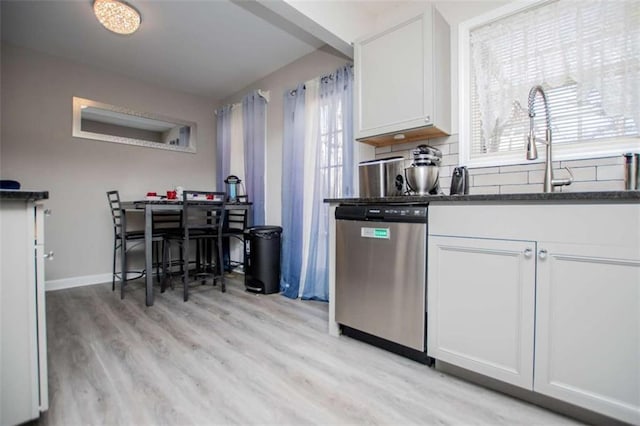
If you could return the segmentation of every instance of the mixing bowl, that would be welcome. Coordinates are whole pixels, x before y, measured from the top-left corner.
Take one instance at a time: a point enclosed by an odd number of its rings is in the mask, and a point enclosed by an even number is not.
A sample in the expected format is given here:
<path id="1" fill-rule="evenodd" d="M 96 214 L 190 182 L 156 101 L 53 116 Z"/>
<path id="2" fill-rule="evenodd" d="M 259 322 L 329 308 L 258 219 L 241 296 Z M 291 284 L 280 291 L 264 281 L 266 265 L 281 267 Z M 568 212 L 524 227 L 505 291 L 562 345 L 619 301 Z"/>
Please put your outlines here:
<path id="1" fill-rule="evenodd" d="M 437 187 L 439 174 L 439 167 L 434 165 L 425 165 L 421 166 L 414 166 L 405 168 L 405 176 L 407 184 L 412 191 L 419 195 L 427 195 Z"/>

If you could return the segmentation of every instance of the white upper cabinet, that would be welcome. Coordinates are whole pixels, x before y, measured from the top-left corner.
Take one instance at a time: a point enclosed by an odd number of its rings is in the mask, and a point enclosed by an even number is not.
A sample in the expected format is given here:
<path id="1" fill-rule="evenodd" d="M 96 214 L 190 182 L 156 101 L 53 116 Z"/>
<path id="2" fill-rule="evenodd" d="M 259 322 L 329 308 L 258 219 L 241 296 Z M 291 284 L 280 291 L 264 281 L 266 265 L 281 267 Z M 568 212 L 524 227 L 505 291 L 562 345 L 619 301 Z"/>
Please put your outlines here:
<path id="1" fill-rule="evenodd" d="M 448 24 L 433 6 L 429 5 L 423 13 L 383 31 L 359 40 L 354 44 L 355 76 L 355 134 L 357 140 L 379 146 L 410 141 L 449 134 L 451 117 L 450 95 L 450 30 Z M 402 134 L 404 138 L 394 136 Z"/>

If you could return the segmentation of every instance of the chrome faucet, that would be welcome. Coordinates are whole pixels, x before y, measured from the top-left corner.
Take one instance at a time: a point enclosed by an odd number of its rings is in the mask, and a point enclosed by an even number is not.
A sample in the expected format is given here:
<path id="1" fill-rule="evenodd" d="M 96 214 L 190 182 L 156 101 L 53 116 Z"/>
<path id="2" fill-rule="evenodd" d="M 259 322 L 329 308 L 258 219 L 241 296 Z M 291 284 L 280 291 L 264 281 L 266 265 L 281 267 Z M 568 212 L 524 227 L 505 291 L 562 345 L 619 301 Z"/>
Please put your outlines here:
<path id="1" fill-rule="evenodd" d="M 527 160 L 534 160 L 538 158 L 536 146 L 536 142 L 540 142 L 546 144 L 546 160 L 544 184 L 544 193 L 553 192 L 556 186 L 561 186 L 570 185 L 573 180 L 573 175 L 567 167 L 570 177 L 566 179 L 554 179 L 553 175 L 552 158 L 552 137 L 550 113 L 546 95 L 542 87 L 538 85 L 531 88 L 528 98 L 528 112 L 530 119 L 530 130 L 527 139 Z M 545 112 L 546 124 L 546 140 L 541 140 L 536 138 L 534 128 L 534 119 L 535 115 L 534 108 L 537 93 L 541 95 L 543 102 Z"/>

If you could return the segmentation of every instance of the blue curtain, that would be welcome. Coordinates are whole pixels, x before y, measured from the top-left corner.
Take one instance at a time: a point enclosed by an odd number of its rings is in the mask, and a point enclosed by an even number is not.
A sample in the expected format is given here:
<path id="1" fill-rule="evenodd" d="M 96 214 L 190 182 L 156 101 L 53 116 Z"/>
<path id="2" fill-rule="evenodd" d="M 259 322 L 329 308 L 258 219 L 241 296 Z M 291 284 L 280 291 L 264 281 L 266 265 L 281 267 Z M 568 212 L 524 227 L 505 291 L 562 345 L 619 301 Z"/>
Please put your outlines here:
<path id="1" fill-rule="evenodd" d="M 282 249 L 280 289 L 285 296 L 292 298 L 298 298 L 302 261 L 303 198 L 304 196 L 303 175 L 304 154 L 305 88 L 301 83 L 295 90 L 285 93 L 284 99 L 283 153 L 282 176 Z"/>
<path id="2" fill-rule="evenodd" d="M 329 207 L 322 199 L 353 196 L 353 116 L 352 112 L 353 86 L 353 73 L 351 65 L 338 69 L 335 73 L 321 79 L 320 86 L 320 108 L 327 113 L 319 127 L 319 135 L 320 141 L 317 145 L 315 172 L 315 186 L 313 190 L 313 202 L 310 240 L 305 282 L 302 298 L 329 301 L 328 275 L 329 235 Z"/>
<path id="3" fill-rule="evenodd" d="M 245 160 L 245 186 L 249 201 L 253 203 L 253 225 L 265 225 L 265 154 L 266 132 L 266 101 L 256 90 L 244 97 L 242 101 L 244 150 Z"/>
<path id="4" fill-rule="evenodd" d="M 216 149 L 217 153 L 216 160 L 216 191 L 225 191 L 224 179 L 230 174 L 231 119 L 231 105 L 228 105 L 216 110 L 217 125 L 216 132 Z"/>

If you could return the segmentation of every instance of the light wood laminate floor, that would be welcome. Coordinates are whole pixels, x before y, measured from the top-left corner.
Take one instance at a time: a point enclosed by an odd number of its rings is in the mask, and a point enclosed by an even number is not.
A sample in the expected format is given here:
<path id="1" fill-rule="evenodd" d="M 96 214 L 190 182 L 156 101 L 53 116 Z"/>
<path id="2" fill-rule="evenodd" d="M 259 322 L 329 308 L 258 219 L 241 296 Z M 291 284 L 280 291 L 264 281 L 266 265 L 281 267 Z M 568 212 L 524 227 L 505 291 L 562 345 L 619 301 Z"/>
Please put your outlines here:
<path id="1" fill-rule="evenodd" d="M 160 424 L 175 425 L 198 424 L 421 424 L 549 425 L 554 424 L 576 424 L 573 421 L 532 405 L 444 374 L 420 364 L 347 337 L 336 338 L 327 334 L 327 303 L 291 300 L 279 295 L 256 295 L 244 292 L 241 278 L 229 279 L 227 294 L 210 285 L 193 287 L 189 302 L 183 303 L 181 287 L 156 295 L 154 307 L 145 308 L 143 284 L 133 283 L 122 302 L 117 291 L 112 293 L 110 283 L 47 293 L 50 408 L 38 423 L 51 425 L 118 424 Z"/>

